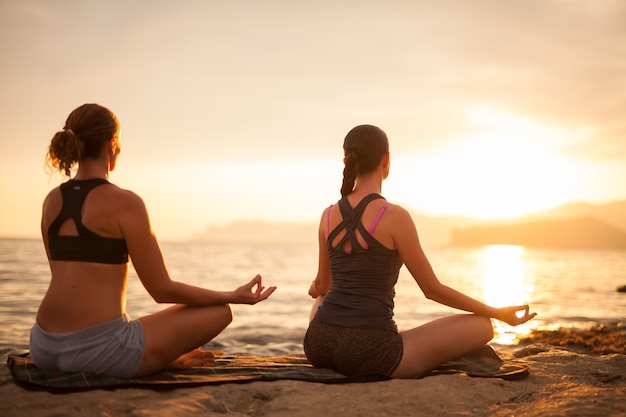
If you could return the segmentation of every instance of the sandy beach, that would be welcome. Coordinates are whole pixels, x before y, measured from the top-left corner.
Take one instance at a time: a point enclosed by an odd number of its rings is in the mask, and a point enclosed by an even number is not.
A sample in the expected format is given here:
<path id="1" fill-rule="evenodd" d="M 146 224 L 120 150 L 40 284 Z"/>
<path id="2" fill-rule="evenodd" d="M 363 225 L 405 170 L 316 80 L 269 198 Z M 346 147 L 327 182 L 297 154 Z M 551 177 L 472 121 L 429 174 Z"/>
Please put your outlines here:
<path id="1" fill-rule="evenodd" d="M 607 327 L 601 326 L 583 332 L 565 330 L 536 333 L 520 347 L 511 352 L 499 352 L 500 356 L 529 366 L 530 374 L 526 379 L 515 381 L 486 378 L 473 378 L 462 375 L 437 375 L 420 379 L 331 385 L 296 381 L 256 382 L 241 384 L 228 384 L 159 391 L 140 389 L 99 390 L 66 394 L 51 394 L 47 392 L 26 390 L 14 384 L 6 363 L 0 372 L 0 415 L 5 417 L 46 416 L 222 416 L 323 416 L 327 415 L 350 416 L 525 416 L 529 417 L 568 416 L 626 416 L 626 330 L 622 324 Z"/>

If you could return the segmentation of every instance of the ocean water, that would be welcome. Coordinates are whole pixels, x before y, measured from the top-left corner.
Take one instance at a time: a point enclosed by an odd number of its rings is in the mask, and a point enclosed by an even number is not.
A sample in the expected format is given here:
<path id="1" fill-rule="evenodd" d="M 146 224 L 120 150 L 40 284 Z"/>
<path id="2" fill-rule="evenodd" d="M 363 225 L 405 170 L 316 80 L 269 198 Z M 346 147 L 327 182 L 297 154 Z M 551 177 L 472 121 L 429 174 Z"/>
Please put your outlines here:
<path id="1" fill-rule="evenodd" d="M 626 294 L 617 292 L 617 287 L 626 285 L 626 252 L 608 251 L 536 250 L 515 246 L 488 246 L 476 248 L 427 248 L 426 252 L 436 273 L 441 281 L 471 296 L 497 306 L 528 303 L 539 316 L 523 326 L 511 327 L 496 321 L 496 336 L 492 344 L 505 348 L 515 346 L 519 337 L 535 329 L 566 327 L 584 328 L 594 324 L 626 320 Z M 207 347 L 233 352 L 243 352 L 265 354 L 302 353 L 302 342 L 312 301 L 307 292 L 317 268 L 317 248 L 315 244 L 227 244 L 188 242 L 162 242 L 161 246 L 171 275 L 174 279 L 218 290 L 230 290 L 248 281 L 257 273 L 262 273 L 265 285 L 275 285 L 279 288 L 269 299 L 254 306 L 234 305 L 234 322 Z M 49 271 L 42 243 L 34 239 L 0 239 L 0 352 L 28 348 L 28 335 L 35 318 L 38 305 L 48 286 Z M 395 319 L 401 331 L 457 311 L 426 299 L 407 270 L 402 268 L 396 290 Z M 131 267 L 128 289 L 127 312 L 134 318 L 155 312 L 165 307 L 155 303 L 146 292 Z"/>

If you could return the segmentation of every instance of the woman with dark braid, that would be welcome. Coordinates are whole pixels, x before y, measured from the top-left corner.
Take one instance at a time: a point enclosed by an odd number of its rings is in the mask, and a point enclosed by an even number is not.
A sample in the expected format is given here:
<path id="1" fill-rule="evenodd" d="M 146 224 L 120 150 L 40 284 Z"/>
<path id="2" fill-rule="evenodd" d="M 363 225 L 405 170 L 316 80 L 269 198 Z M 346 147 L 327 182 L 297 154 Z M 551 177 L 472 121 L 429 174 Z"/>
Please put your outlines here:
<path id="1" fill-rule="evenodd" d="M 115 168 L 120 152 L 120 127 L 116 116 L 107 108 L 94 104 L 85 104 L 74 110 L 69 116 L 62 131 L 56 132 L 49 146 L 48 163 L 69 177 L 76 164 L 78 168 L 74 177 L 48 193 L 43 205 L 41 230 L 51 272 L 51 280 L 30 335 L 30 355 L 35 365 L 44 369 L 93 373 L 121 377 L 143 376 L 171 366 L 189 366 L 212 365 L 214 361 L 213 353 L 198 348 L 217 336 L 232 320 L 231 304 L 254 304 L 269 297 L 276 287 L 264 289 L 260 275 L 233 291 L 215 291 L 172 280 L 168 273 L 143 200 L 131 191 L 122 189 L 108 182 L 109 172 Z M 156 302 L 174 304 L 165 310 L 132 321 L 125 312 L 129 256 L 143 285 Z"/>
<path id="2" fill-rule="evenodd" d="M 421 247 L 415 225 L 408 212 L 399 206 L 388 203 L 380 194 L 383 180 L 388 176 L 390 163 L 388 139 L 382 129 L 369 125 L 360 125 L 351 130 L 344 140 L 344 178 L 339 202 L 323 210 L 319 228 L 319 258 L 318 271 L 308 293 L 315 299 L 311 314 L 311 319 L 304 341 L 304 350 L 309 361 L 316 367 L 333 369 L 346 375 L 380 374 L 395 378 L 410 378 L 420 376 L 444 363 L 479 349 L 494 337 L 491 317 L 515 326 L 534 318 L 527 305 L 495 308 L 471 298 L 441 283 L 434 273 Z M 426 297 L 442 304 L 471 313 L 444 317 L 410 330 L 399 332 L 393 319 L 394 289 L 400 268 L 404 263 Z"/>

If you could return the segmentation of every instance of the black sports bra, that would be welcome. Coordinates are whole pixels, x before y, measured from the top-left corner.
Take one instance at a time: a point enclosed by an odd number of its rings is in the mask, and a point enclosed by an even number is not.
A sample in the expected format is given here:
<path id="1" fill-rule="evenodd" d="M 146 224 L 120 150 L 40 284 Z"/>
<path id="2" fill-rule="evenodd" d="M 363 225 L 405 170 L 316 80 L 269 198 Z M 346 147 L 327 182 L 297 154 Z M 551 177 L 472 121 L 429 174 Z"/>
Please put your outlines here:
<path id="1" fill-rule="evenodd" d="M 94 187 L 110 183 L 104 179 L 90 179 L 88 180 L 70 180 L 60 186 L 63 202 L 61 211 L 55 220 L 50 225 L 48 229 L 48 243 L 51 260 L 76 261 L 109 264 L 123 264 L 128 262 L 128 250 L 125 240 L 121 238 L 102 237 L 83 226 L 81 219 L 81 209 L 87 195 Z M 61 225 L 68 219 L 73 219 L 79 236 L 59 235 Z"/>

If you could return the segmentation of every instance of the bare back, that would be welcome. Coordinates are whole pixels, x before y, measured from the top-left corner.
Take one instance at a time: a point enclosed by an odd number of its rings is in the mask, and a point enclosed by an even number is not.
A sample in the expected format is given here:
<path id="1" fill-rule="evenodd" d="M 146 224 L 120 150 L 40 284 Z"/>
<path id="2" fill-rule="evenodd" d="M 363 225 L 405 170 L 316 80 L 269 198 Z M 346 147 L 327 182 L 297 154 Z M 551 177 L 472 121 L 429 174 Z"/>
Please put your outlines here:
<path id="1" fill-rule="evenodd" d="M 127 279 L 128 263 L 118 264 L 108 264 L 88 262 L 50 260 L 50 251 L 48 239 L 48 228 L 61 211 L 63 201 L 58 187 L 49 193 L 44 203 L 42 217 L 41 229 L 44 243 L 49 260 L 51 272 L 51 282 L 39 310 L 37 320 L 45 330 L 58 333 L 76 330 L 100 323 L 121 316 L 125 310 L 125 292 Z M 95 188 L 86 196 L 81 212 L 81 221 L 85 227 L 102 237 L 124 238 L 119 224 L 119 214 L 123 204 L 125 192 L 112 184 L 107 184 Z M 78 236 L 77 228 L 72 219 L 66 219 L 59 229 L 59 235 L 68 236 Z"/>

